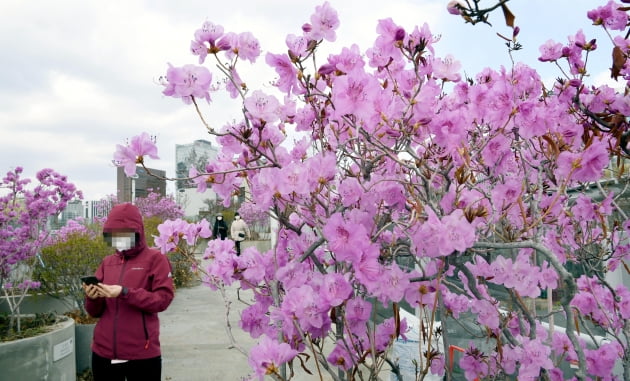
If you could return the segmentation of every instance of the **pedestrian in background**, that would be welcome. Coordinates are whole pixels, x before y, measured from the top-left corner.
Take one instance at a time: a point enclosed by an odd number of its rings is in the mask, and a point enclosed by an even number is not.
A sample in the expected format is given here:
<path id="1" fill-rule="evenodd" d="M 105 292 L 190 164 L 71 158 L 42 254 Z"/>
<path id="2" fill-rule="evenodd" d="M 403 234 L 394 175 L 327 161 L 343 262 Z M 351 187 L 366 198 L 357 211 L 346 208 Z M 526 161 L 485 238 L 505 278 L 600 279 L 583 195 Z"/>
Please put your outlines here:
<path id="1" fill-rule="evenodd" d="M 245 240 L 247 234 L 246 231 L 248 227 L 244 220 L 242 220 L 238 212 L 235 215 L 234 220 L 231 225 L 231 237 L 235 242 L 236 249 L 237 255 L 241 255 L 241 248 L 240 246 L 241 242 Z"/>
<path id="2" fill-rule="evenodd" d="M 166 256 L 147 246 L 144 234 L 144 224 L 139 209 L 130 203 L 115 205 L 109 214 L 103 228 L 104 239 L 116 249 L 115 253 L 104 258 L 94 275 L 97 279 L 97 284 L 82 284 L 86 295 L 85 307 L 90 316 L 100 318 L 95 327 L 92 345 L 92 371 L 94 381 L 160 381 L 162 366 L 158 313 L 167 309 L 174 297 L 174 287 L 171 275 L 171 266 Z"/>
<path id="3" fill-rule="evenodd" d="M 213 233 L 214 239 L 218 239 L 225 240 L 227 236 L 228 232 L 228 227 L 225 221 L 224 220 L 222 215 L 218 215 L 216 218 L 213 229 Z"/>

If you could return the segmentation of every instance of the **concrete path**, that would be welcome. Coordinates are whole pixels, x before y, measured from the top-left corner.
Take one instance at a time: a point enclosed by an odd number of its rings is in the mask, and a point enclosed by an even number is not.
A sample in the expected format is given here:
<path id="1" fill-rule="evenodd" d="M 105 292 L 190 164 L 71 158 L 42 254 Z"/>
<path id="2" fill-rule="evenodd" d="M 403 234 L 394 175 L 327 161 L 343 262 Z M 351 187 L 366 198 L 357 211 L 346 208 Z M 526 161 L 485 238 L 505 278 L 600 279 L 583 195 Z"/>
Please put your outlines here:
<path id="1" fill-rule="evenodd" d="M 225 328 L 226 315 L 224 302 L 219 292 L 200 284 L 193 287 L 178 289 L 171 305 L 166 311 L 160 314 L 162 355 L 163 359 L 163 380 L 178 381 L 242 380 L 251 373 L 246 356 L 234 348 L 230 348 L 230 341 Z M 247 306 L 239 302 L 232 304 L 229 318 L 233 333 L 238 343 L 247 351 L 256 343 L 249 336 L 241 331 L 238 325 L 240 311 Z M 236 288 L 225 290 L 233 300 L 236 295 Z"/>

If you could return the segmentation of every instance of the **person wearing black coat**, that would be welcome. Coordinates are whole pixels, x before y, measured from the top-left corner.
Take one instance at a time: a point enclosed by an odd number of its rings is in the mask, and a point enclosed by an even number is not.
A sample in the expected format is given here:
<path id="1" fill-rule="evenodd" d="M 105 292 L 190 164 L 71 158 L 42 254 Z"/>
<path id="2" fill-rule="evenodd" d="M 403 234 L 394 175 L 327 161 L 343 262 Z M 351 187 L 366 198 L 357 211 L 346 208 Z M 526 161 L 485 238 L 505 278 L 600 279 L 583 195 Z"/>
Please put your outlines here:
<path id="1" fill-rule="evenodd" d="M 225 240 L 227 236 L 228 232 L 228 227 L 222 215 L 218 215 L 215 220 L 214 226 L 213 229 L 213 233 L 214 239 L 218 239 Z"/>

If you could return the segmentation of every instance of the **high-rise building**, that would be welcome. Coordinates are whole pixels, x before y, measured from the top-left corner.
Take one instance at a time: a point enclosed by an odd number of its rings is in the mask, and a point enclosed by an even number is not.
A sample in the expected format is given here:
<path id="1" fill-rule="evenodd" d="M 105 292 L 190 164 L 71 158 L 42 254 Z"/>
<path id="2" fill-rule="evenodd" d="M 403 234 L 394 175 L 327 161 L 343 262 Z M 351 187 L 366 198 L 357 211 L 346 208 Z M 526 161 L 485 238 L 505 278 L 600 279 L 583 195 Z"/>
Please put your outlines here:
<path id="1" fill-rule="evenodd" d="M 164 197 L 166 194 L 166 179 L 165 181 L 166 172 L 163 170 L 148 168 L 151 175 L 142 167 L 137 166 L 136 169 L 136 177 L 128 177 L 124 172 L 124 167 L 117 167 L 117 197 L 119 202 L 133 202 L 134 198 L 145 197 L 151 192 L 157 193 Z"/>
<path id="2" fill-rule="evenodd" d="M 202 210 L 206 210 L 207 205 L 206 200 L 216 200 L 216 194 L 211 190 L 201 193 L 197 192 L 195 185 L 190 181 L 185 179 L 189 177 L 189 170 L 193 165 L 201 172 L 203 172 L 208 161 L 216 159 L 218 152 L 218 148 L 208 141 L 204 140 L 197 140 L 188 144 L 177 144 L 175 147 L 175 153 L 176 183 L 176 199 L 179 205 L 184 209 L 186 217 L 193 218 L 197 218 Z"/>

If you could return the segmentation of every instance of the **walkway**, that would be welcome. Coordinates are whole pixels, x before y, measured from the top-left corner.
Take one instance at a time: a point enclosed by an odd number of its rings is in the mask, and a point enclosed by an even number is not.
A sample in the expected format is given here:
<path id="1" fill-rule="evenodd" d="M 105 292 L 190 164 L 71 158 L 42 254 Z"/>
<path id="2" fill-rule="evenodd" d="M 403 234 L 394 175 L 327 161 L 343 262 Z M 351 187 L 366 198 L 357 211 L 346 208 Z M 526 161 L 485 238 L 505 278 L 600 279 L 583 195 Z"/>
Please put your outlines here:
<path id="1" fill-rule="evenodd" d="M 241 380 L 250 374 L 247 357 L 236 349 L 229 349 L 230 342 L 225 327 L 225 307 L 220 292 L 214 292 L 202 284 L 189 288 L 181 288 L 176 291 L 175 299 L 167 310 L 160 314 L 161 326 L 161 338 L 163 362 L 163 380 L 178 381 Z M 235 338 L 248 351 L 255 342 L 238 327 L 239 312 L 246 306 L 237 302 L 232 305 L 230 320 Z M 235 297 L 235 289 L 228 289 L 231 298 Z"/>

